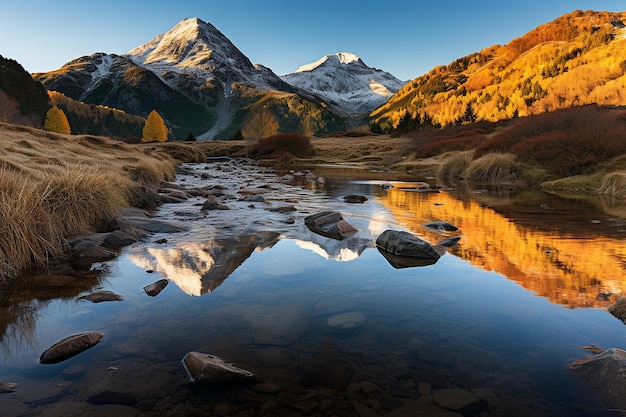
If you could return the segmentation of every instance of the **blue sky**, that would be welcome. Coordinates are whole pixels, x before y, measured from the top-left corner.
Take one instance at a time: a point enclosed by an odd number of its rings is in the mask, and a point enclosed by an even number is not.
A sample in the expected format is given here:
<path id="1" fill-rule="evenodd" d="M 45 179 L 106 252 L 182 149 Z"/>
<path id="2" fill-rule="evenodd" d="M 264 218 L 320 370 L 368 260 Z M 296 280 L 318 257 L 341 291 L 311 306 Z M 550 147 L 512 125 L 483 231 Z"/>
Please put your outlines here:
<path id="1" fill-rule="evenodd" d="M 252 62 L 265 65 L 279 75 L 295 71 L 299 66 L 313 62 L 324 55 L 339 52 L 352 52 L 360 56 L 367 65 L 387 71 L 404 80 L 416 78 L 438 65 L 447 64 L 456 59 L 494 44 L 504 44 L 540 25 L 577 9 L 619 11 L 626 10 L 623 0 L 530 0 L 517 2 L 495 1 L 444 1 L 421 2 L 413 0 L 362 1 L 320 0 L 308 2 L 293 0 L 172 0 L 162 1 L 106 0 L 102 1 L 66 0 L 36 0 L 26 1 L 0 0 L 0 55 L 17 60 L 28 72 L 42 72 L 57 69 L 69 60 L 97 52 L 122 54 L 168 30 L 185 17 L 197 17 L 212 24 L 234 43 Z"/>

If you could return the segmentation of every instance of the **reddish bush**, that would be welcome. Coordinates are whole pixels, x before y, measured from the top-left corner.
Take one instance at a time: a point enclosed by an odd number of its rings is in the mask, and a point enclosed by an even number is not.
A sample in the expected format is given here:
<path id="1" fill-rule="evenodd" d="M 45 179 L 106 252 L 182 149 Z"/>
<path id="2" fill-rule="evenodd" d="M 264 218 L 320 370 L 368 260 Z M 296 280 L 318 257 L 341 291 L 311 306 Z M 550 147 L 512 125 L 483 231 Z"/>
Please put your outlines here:
<path id="1" fill-rule="evenodd" d="M 272 159 L 290 157 L 306 158 L 312 154 L 312 146 L 309 137 L 295 133 L 282 133 L 260 139 L 251 146 L 250 153 L 252 157 L 257 159 L 268 158 Z"/>
<path id="2" fill-rule="evenodd" d="M 624 120 L 626 111 L 592 106 L 583 106 L 517 119 L 511 127 L 500 132 L 476 148 L 475 157 L 477 158 L 488 153 L 499 152 L 509 152 L 517 155 L 520 161 L 535 163 L 560 176 L 583 174 L 599 163 L 620 155 L 626 152 L 626 124 Z"/>

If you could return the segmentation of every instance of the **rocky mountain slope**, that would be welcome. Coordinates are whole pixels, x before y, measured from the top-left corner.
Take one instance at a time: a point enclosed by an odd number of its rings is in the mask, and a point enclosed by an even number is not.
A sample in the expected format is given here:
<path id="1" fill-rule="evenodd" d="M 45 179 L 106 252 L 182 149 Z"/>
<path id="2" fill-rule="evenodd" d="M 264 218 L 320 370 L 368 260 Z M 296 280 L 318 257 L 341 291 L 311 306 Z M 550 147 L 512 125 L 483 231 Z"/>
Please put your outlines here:
<path id="1" fill-rule="evenodd" d="M 283 80 L 294 86 L 317 95 L 339 112 L 346 114 L 356 115 L 369 113 L 383 104 L 404 85 L 403 81 L 384 71 L 367 66 L 360 57 L 352 53 L 344 52 L 325 56 L 313 63 L 302 66 L 293 73 L 282 76 Z"/>
<path id="2" fill-rule="evenodd" d="M 554 110 L 593 103 L 612 106 L 626 104 L 626 12 L 617 13 L 586 11 L 577 11 L 540 26 L 503 46 L 496 45 L 459 59 L 447 65 L 436 67 L 428 73 L 409 82 L 383 105 L 371 114 L 372 121 L 384 130 L 398 125 L 401 119 L 408 116 L 416 120 L 432 119 L 435 124 L 443 125 L 464 122 L 463 115 L 471 108 L 470 114 L 477 120 L 495 121 L 520 116 L 532 115 Z"/>
<path id="3" fill-rule="evenodd" d="M 73 99 L 92 104 L 105 105 L 145 117 L 153 108 L 159 112 L 178 137 L 186 137 L 190 132 L 201 139 L 221 138 L 228 139 L 240 132 L 247 137 L 265 136 L 282 131 L 295 131 L 306 134 L 330 133 L 345 129 L 352 122 L 350 115 L 369 112 L 386 100 L 402 83 L 389 74 L 367 67 L 358 57 L 341 65 L 330 65 L 336 60 L 330 56 L 313 68 L 282 79 L 262 65 L 254 65 L 215 27 L 197 18 L 183 20 L 169 31 L 122 55 L 98 53 L 73 60 L 56 71 L 34 75 L 47 89 L 57 91 Z M 329 95 L 328 86 L 333 84 L 333 80 L 343 80 Z"/>

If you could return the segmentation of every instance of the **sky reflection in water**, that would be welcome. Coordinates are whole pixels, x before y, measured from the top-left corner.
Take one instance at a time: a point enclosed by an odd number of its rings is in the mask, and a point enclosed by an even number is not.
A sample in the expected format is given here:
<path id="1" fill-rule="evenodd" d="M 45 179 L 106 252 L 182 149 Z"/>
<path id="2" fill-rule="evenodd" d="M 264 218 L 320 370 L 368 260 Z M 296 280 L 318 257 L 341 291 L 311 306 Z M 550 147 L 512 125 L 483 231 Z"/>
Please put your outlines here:
<path id="1" fill-rule="evenodd" d="M 539 194 L 490 199 L 490 194 L 469 194 L 461 189 L 429 195 L 396 189 L 384 191 L 379 186 L 380 181 L 327 179 L 326 191 L 313 192 L 317 200 L 309 200 L 299 187 L 281 189 L 273 205 L 298 195 L 300 206 L 292 226 L 281 221 L 288 215 L 271 215 L 255 229 L 223 237 L 226 230 L 206 219 L 187 221 L 193 232 L 168 236 L 168 245 L 148 243 L 132 247 L 110 265 L 100 286 L 123 295 L 123 302 L 92 304 L 69 299 L 25 300 L 12 308 L 30 308 L 29 323 L 15 319 L 1 339 L 5 364 L 0 369 L 0 380 L 11 380 L 20 384 L 17 392 L 0 398 L 26 404 L 36 414 L 61 401 L 83 402 L 104 390 L 132 392 L 135 399 L 169 398 L 169 405 L 212 406 L 185 391 L 186 377 L 179 361 L 190 349 L 215 354 L 263 376 L 264 380 L 298 383 L 303 369 L 331 343 L 364 380 L 371 380 L 401 396 L 416 396 L 413 384 L 431 378 L 466 389 L 489 388 L 509 398 L 529 402 L 538 415 L 604 415 L 579 383 L 567 370 L 567 363 L 586 355 L 580 347 L 592 343 L 605 348 L 623 347 L 625 327 L 603 309 L 612 303 L 596 301 L 597 292 L 622 292 L 626 249 L 620 244 L 622 229 L 620 222 L 588 205 Z M 461 235 L 461 242 L 432 266 L 396 269 L 374 248 L 375 237 L 386 228 L 409 230 L 433 243 L 448 235 Z M 36 364 L 39 353 L 62 337 L 85 330 L 100 330 L 106 335 L 99 345 L 61 364 L 46 366 Z M 341 242 L 316 236 L 302 225 L 302 216 L 326 206 L 341 211 L 347 221 L 361 230 L 355 237 Z M 328 318 L 346 312 L 360 312 L 366 322 L 354 330 L 342 332 L 328 327 Z M 140 288 L 165 276 L 174 282 L 155 298 L 147 297 Z M 420 225 L 431 220 L 445 220 L 460 227 L 458 233 L 431 232 Z M 358 192 L 370 198 L 364 205 L 343 204 L 341 196 Z M 240 216 L 238 202 L 231 201 L 232 211 L 210 215 Z M 64 388 L 44 396 L 40 393 L 60 381 Z M 173 205 L 162 209 L 163 217 L 175 218 Z M 24 408 L 16 407 L 15 415 L 24 415 Z"/>

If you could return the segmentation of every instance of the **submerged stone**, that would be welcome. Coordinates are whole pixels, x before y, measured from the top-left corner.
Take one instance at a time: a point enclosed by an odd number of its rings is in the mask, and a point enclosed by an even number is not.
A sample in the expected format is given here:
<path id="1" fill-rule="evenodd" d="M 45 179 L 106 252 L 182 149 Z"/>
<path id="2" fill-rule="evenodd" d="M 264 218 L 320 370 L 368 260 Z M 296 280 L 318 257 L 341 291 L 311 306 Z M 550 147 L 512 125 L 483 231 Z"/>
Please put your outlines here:
<path id="1" fill-rule="evenodd" d="M 454 237 L 452 237 L 444 239 L 438 242 L 437 242 L 436 246 L 450 247 L 454 246 L 459 242 L 461 238 L 458 236 Z"/>
<path id="2" fill-rule="evenodd" d="M 152 297 L 153 297 L 159 294 L 169 283 L 170 282 L 166 279 L 161 279 L 151 284 L 144 286 L 143 289 L 146 293 L 148 295 Z"/>
<path id="3" fill-rule="evenodd" d="M 457 227 L 447 222 L 443 221 L 434 221 L 426 223 L 423 226 L 430 229 L 440 231 L 457 231 L 458 229 Z"/>
<path id="4" fill-rule="evenodd" d="M 41 354 L 39 362 L 43 364 L 52 364 L 61 362 L 74 356 L 96 345 L 104 337 L 103 333 L 97 332 L 86 332 L 66 337 L 53 345 Z"/>
<path id="5" fill-rule="evenodd" d="M 233 381 L 255 377 L 253 373 L 238 367 L 232 364 L 224 362 L 221 358 L 213 355 L 193 351 L 186 354 L 182 361 L 183 365 L 192 381 L 203 383 Z"/>
<path id="6" fill-rule="evenodd" d="M 341 330 L 350 330 L 359 327 L 365 323 L 366 319 L 364 315 L 360 312 L 349 312 L 333 316 L 327 319 L 327 323 L 331 328 Z"/>
<path id="7" fill-rule="evenodd" d="M 97 303 L 109 301 L 122 301 L 123 297 L 110 291 L 98 291 L 96 292 L 79 297 L 78 300 L 83 300 L 90 301 L 93 303 Z"/>
<path id="8" fill-rule="evenodd" d="M 6 381 L 0 381 L 0 393 L 8 393 L 15 392 L 17 384 L 15 383 L 10 382 Z"/>

